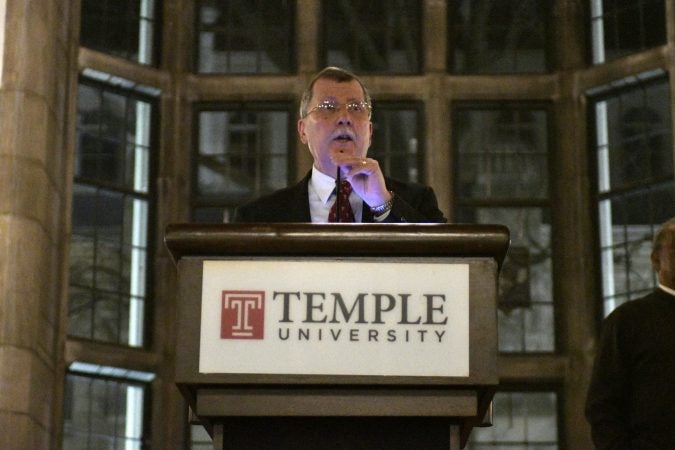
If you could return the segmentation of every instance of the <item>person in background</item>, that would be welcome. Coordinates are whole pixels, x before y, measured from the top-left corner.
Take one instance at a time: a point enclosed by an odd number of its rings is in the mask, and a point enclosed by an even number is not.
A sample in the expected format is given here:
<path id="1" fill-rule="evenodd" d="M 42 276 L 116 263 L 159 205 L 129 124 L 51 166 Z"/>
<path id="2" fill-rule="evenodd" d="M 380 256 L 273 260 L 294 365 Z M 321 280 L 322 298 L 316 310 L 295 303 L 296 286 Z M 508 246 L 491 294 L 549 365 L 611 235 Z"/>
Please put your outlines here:
<path id="1" fill-rule="evenodd" d="M 297 128 L 301 141 L 306 144 L 313 158 L 313 166 L 310 172 L 297 184 L 262 197 L 238 208 L 235 213 L 234 222 L 382 222 L 391 223 L 414 222 L 446 222 L 444 215 L 438 208 L 436 196 L 431 188 L 419 184 L 403 182 L 385 177 L 377 161 L 367 157 L 372 135 L 372 107 L 370 95 L 364 85 L 354 74 L 337 67 L 326 67 L 314 77 L 302 97 Z M 338 171 L 341 182 L 337 187 Z M 341 201 L 335 201 L 339 195 Z"/>
<path id="2" fill-rule="evenodd" d="M 663 224 L 655 234 L 651 259 L 654 268 L 658 275 L 658 287 L 646 296 L 623 304 L 617 308 L 604 320 L 586 403 L 586 416 L 591 426 L 593 440 L 598 450 L 654 450 L 675 449 L 675 216 Z"/>

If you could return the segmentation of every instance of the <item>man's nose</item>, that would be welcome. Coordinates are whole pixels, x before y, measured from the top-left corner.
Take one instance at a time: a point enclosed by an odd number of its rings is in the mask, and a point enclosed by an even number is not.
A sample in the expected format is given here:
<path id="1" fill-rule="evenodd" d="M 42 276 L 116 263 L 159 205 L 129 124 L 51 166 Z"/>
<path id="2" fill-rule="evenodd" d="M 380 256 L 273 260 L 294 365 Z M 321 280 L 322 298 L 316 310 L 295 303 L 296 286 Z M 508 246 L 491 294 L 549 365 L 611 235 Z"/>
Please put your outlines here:
<path id="1" fill-rule="evenodd" d="M 343 105 L 344 106 L 341 106 L 337 113 L 337 118 L 338 124 L 342 125 L 345 124 L 351 125 L 352 123 L 352 119 L 351 115 L 348 111 L 347 107 Z"/>

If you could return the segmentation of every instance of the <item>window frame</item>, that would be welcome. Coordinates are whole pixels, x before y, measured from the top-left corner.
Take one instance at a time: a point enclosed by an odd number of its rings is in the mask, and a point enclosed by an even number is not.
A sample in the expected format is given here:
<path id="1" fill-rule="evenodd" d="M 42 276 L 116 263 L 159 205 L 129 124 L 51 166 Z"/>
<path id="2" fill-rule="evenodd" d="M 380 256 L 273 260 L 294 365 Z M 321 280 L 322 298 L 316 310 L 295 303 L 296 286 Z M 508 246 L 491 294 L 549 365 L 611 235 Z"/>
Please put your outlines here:
<path id="1" fill-rule="evenodd" d="M 355 60 L 341 66 L 344 68 L 357 73 L 361 76 L 377 75 L 408 76 L 421 75 L 425 73 L 426 69 L 426 56 L 424 50 L 426 46 L 424 36 L 425 9 L 422 1 L 418 2 L 415 6 L 419 7 L 419 14 L 420 22 L 415 34 L 415 38 L 418 44 L 416 50 L 418 53 L 417 67 L 407 71 L 396 71 L 388 69 L 380 70 L 368 70 L 355 64 Z M 329 0 L 317 0 L 320 20 L 320 24 L 317 40 L 318 44 L 317 57 L 321 67 L 337 65 L 328 61 L 328 53 L 329 55 L 327 30 L 325 24 L 328 20 L 329 14 L 324 6 Z M 385 53 L 386 63 L 389 64 L 390 53 Z M 390 2 L 381 2 L 382 5 L 390 5 Z M 352 55 L 348 55 L 351 59 Z"/>
<path id="2" fill-rule="evenodd" d="M 143 86 L 138 89 L 134 87 L 127 88 L 112 84 L 80 74 L 77 86 L 84 85 L 97 89 L 100 93 L 108 92 L 145 103 L 150 107 L 148 162 L 148 189 L 145 195 L 128 188 L 121 188 L 113 183 L 99 182 L 95 179 L 73 175 L 72 181 L 74 185 L 82 185 L 98 189 L 103 189 L 142 199 L 147 201 L 146 255 L 143 330 L 142 334 L 143 343 L 139 348 L 118 342 L 101 341 L 95 339 L 67 334 L 69 340 L 76 339 L 94 343 L 117 346 L 126 349 L 136 349 L 151 350 L 154 346 L 155 303 L 156 299 L 154 260 L 156 260 L 157 206 L 157 175 L 161 149 L 159 139 L 160 134 L 161 114 L 159 106 L 159 99 L 145 92 Z M 78 150 L 74 149 L 74 161 L 77 157 Z M 76 125 L 75 130 L 76 139 L 79 133 Z M 68 259 L 68 266 L 70 271 L 70 259 Z M 68 288 L 70 291 L 70 280 L 68 280 Z M 71 209 L 71 215 L 75 213 Z"/>
<path id="3" fill-rule="evenodd" d="M 544 351 L 540 350 L 532 351 L 507 351 L 497 350 L 501 356 L 536 356 L 557 355 L 564 351 L 563 346 L 562 326 L 558 302 L 559 294 L 555 285 L 558 257 L 554 243 L 556 233 L 555 226 L 557 222 L 553 205 L 556 181 L 554 164 L 554 157 L 557 150 L 554 141 L 554 106 L 550 101 L 538 100 L 512 100 L 498 101 L 494 100 L 478 101 L 458 101 L 449 105 L 451 121 L 451 141 L 453 150 L 450 172 L 453 178 L 453 188 L 452 208 L 454 217 L 458 208 L 467 207 L 497 209 L 524 209 L 535 208 L 550 216 L 550 248 L 551 280 L 550 293 L 552 313 L 552 324 L 554 328 L 552 337 L 553 349 Z M 513 111 L 532 110 L 544 112 L 546 116 L 547 174 L 547 190 L 545 199 L 509 198 L 466 200 L 458 195 L 460 178 L 458 174 L 459 162 L 461 155 L 459 151 L 459 135 L 455 131 L 457 114 L 464 111 Z M 526 332 L 524 328 L 521 339 L 526 337 Z M 499 297 L 496 302 L 499 306 Z"/>
<path id="4" fill-rule="evenodd" d="M 64 439 L 65 437 L 65 428 L 67 417 L 67 412 L 72 406 L 67 405 L 69 399 L 66 393 L 68 389 L 69 377 L 75 376 L 89 379 L 89 383 L 96 381 L 113 382 L 142 388 L 143 392 L 143 410 L 141 423 L 142 425 L 142 434 L 140 444 L 140 448 L 145 448 L 152 442 L 153 430 L 152 424 L 153 410 L 153 381 L 143 381 L 136 379 L 117 376 L 97 374 L 78 370 L 72 370 L 67 367 L 64 379 L 65 386 L 63 392 L 64 411 L 61 426 Z M 91 396 L 86 399 L 91 402 Z M 87 430 L 89 435 L 91 435 L 91 430 Z"/>
<path id="5" fill-rule="evenodd" d="M 505 76 L 512 75 L 516 76 L 539 75 L 544 75 L 552 72 L 555 64 L 554 39 L 553 37 L 555 30 L 553 30 L 554 20 L 553 21 L 554 10 L 554 6 L 546 2 L 541 2 L 547 10 L 545 10 L 547 23 L 543 26 L 545 35 L 542 49 L 544 62 L 542 69 L 538 71 L 515 70 L 511 69 L 502 71 L 498 71 L 478 69 L 477 71 L 473 71 L 466 69 L 458 70 L 455 60 L 455 56 L 457 48 L 456 42 L 453 38 L 460 34 L 452 34 L 453 17 L 452 0 L 448 0 L 447 6 L 446 19 L 448 34 L 446 37 L 447 44 L 446 53 L 446 72 L 451 75 L 460 76 L 473 76 L 498 75 Z M 522 48 L 516 49 L 520 52 Z M 519 1 L 515 0 L 515 4 Z"/>
<path id="6" fill-rule="evenodd" d="M 587 132 L 590 179 L 590 215 L 592 219 L 594 232 L 592 239 L 597 270 L 594 275 L 595 283 L 595 299 L 594 304 L 596 326 L 599 327 L 605 317 L 611 312 L 605 309 L 606 298 L 603 288 L 605 276 L 602 263 L 602 258 L 603 247 L 600 235 L 602 231 L 600 212 L 600 204 L 604 201 L 611 201 L 619 196 L 650 189 L 661 184 L 671 182 L 675 183 L 675 168 L 672 175 L 653 179 L 647 184 L 635 183 L 617 188 L 611 188 L 606 192 L 600 192 L 599 181 L 600 177 L 599 173 L 597 121 L 595 108 L 598 103 L 618 98 L 625 93 L 638 89 L 644 90 L 650 86 L 665 82 L 669 89 L 671 97 L 675 94 L 672 90 L 667 73 L 658 71 L 642 74 L 632 75 L 620 80 L 589 90 L 586 94 L 588 99 L 586 107 L 589 124 Z M 629 289 L 625 294 L 630 298 L 621 303 L 631 301 L 644 295 L 634 293 L 642 291 Z M 652 222 L 651 227 L 653 233 L 660 224 Z M 673 130 L 671 125 L 671 144 L 675 143 L 673 139 Z M 675 113 L 671 110 L 671 124 Z M 656 276 L 652 272 L 652 278 L 656 284 Z M 675 149 L 672 156 L 675 162 Z"/>
<path id="7" fill-rule="evenodd" d="M 296 73 L 298 69 L 297 41 L 298 37 L 297 28 L 297 7 L 295 1 L 289 0 L 289 5 L 292 9 L 289 13 L 290 22 L 287 24 L 290 31 L 287 59 L 288 69 L 277 72 L 259 71 L 252 72 L 240 71 L 234 71 L 230 69 L 230 63 L 227 64 L 229 70 L 223 71 L 200 71 L 200 65 L 201 47 L 200 45 L 201 33 L 210 27 L 204 27 L 200 20 L 200 9 L 203 2 L 208 2 L 208 0 L 198 0 L 193 4 L 194 11 L 194 15 L 192 23 L 194 31 L 192 39 L 193 43 L 193 49 L 191 61 L 191 69 L 193 73 L 206 76 L 274 76 L 291 75 Z M 257 60 L 260 53 L 266 50 L 258 48 L 254 50 Z M 247 1 L 255 1 L 258 6 L 261 0 L 244 0 Z M 229 3 L 237 0 L 223 0 Z M 227 50 L 229 60 L 231 50 Z M 227 27 L 227 23 L 221 27 Z M 261 32 L 264 30 L 257 30 Z"/>
<path id="8" fill-rule="evenodd" d="M 404 101 L 406 100 L 379 100 L 374 102 L 373 109 L 373 114 L 377 114 L 378 111 L 392 112 L 407 111 L 414 111 L 416 114 L 415 126 L 418 133 L 417 152 L 415 156 L 416 168 L 418 173 L 416 183 L 425 183 L 427 178 L 425 163 L 426 159 L 426 136 L 425 105 L 421 100 Z M 377 159 L 384 172 L 388 176 L 392 176 L 385 168 L 390 157 L 391 153 L 388 149 L 383 152 L 383 157 Z M 371 153 L 372 145 L 368 153 L 368 157 L 374 157 Z M 406 179 L 401 181 L 411 181 Z M 401 178 L 393 177 L 399 179 Z"/>
<path id="9" fill-rule="evenodd" d="M 150 0 L 153 2 L 152 35 L 151 39 L 152 47 L 150 58 L 150 62 L 140 62 L 139 58 L 132 59 L 131 55 L 126 54 L 122 55 L 118 53 L 112 53 L 107 49 L 96 47 L 82 45 L 80 35 L 80 46 L 115 57 L 121 58 L 132 62 L 136 64 L 155 68 L 159 68 L 162 57 L 162 48 L 161 50 L 164 16 L 163 0 Z M 136 18 L 140 29 L 143 21 L 149 21 L 142 14 L 142 2 L 145 0 L 139 0 L 139 6 L 141 6 L 141 10 Z M 80 13 L 80 21 L 79 25 L 81 31 L 83 28 L 82 23 L 84 19 L 84 14 Z M 109 6 L 116 0 L 105 0 Z M 80 0 L 84 3 L 88 1 L 93 1 L 98 2 L 101 0 Z M 140 46 L 140 42 L 138 42 L 136 47 Z M 81 10 L 85 10 L 83 4 Z M 125 19 L 129 18 L 125 15 Z"/>
<path id="10" fill-rule="evenodd" d="M 287 186 L 296 178 L 296 153 L 295 149 L 296 135 L 296 120 L 297 108 L 293 100 L 279 100 L 263 101 L 259 100 L 249 101 L 241 101 L 207 102 L 194 102 L 192 110 L 192 140 L 193 144 L 190 159 L 191 164 L 190 175 L 190 188 L 189 213 L 191 220 L 194 220 L 196 210 L 203 208 L 233 209 L 247 202 L 257 198 L 266 193 L 258 193 L 249 198 L 240 198 L 224 196 L 207 198 L 201 198 L 198 194 L 199 178 L 200 138 L 200 114 L 204 112 L 255 112 L 288 112 L 288 140 L 286 144 L 288 149 L 286 165 L 287 169 Z"/>

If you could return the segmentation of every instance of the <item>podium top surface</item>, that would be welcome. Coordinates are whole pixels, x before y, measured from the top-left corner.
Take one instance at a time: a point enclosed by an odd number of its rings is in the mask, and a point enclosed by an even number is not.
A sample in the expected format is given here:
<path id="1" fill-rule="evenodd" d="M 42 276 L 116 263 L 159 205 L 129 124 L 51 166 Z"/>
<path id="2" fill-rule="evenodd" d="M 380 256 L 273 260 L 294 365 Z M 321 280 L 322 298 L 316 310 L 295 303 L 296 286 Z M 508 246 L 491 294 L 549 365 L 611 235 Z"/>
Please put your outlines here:
<path id="1" fill-rule="evenodd" d="M 183 257 L 254 256 L 279 255 L 288 256 L 417 256 L 440 257 L 493 257 L 500 266 L 506 254 L 510 240 L 508 227 L 501 225 L 464 224 L 289 224 L 171 224 L 167 226 L 164 241 L 176 262 Z"/>

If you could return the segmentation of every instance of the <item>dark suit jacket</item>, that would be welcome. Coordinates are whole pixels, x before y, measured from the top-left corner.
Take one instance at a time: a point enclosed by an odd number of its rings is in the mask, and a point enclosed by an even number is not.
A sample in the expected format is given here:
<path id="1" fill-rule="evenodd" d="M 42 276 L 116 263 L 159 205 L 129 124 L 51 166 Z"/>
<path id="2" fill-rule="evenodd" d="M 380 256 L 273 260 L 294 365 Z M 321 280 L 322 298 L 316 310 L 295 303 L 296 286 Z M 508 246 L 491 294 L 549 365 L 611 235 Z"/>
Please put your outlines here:
<path id="1" fill-rule="evenodd" d="M 587 397 L 586 416 L 591 426 L 593 439 L 598 450 L 650 450 L 675 448 L 675 352 L 675 297 L 659 288 L 644 297 L 627 302 L 616 308 L 604 321 Z"/>
<path id="2" fill-rule="evenodd" d="M 311 222 L 309 205 L 308 186 L 311 176 L 311 170 L 299 183 L 262 197 L 238 208 L 235 213 L 234 222 L 245 223 L 286 223 Z M 384 223 L 444 223 L 448 221 L 438 208 L 436 196 L 431 188 L 419 184 L 407 183 L 387 178 L 385 180 L 388 189 L 394 192 L 394 201 L 389 216 L 385 219 Z M 362 212 L 362 222 L 367 223 L 374 222 L 373 215 L 365 201 Z"/>

